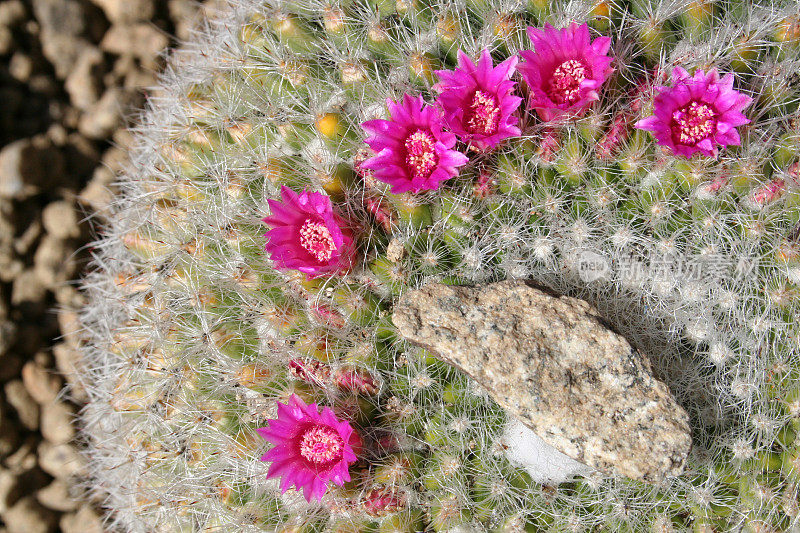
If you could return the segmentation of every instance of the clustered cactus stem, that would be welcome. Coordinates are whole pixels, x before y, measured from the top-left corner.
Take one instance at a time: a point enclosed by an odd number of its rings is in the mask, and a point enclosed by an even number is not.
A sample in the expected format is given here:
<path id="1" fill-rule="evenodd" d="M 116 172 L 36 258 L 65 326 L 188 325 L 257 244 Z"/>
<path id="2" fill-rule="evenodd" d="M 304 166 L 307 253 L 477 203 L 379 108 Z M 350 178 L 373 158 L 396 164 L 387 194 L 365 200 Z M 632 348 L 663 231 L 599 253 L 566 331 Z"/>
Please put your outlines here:
<path id="1" fill-rule="evenodd" d="M 786 531 L 799 527 L 800 441 L 800 152 L 800 13 L 792 0 L 281 0 L 239 0 L 173 57 L 143 118 L 113 213 L 95 249 L 95 269 L 85 277 L 86 388 L 92 398 L 82 415 L 92 490 L 107 502 L 109 527 L 134 532 L 169 531 Z M 585 473 L 561 482 L 545 482 L 518 463 L 506 430 L 512 422 L 474 381 L 399 337 L 389 316 L 399 295 L 427 283 L 474 284 L 519 277 L 589 301 L 644 354 L 691 418 L 693 448 L 685 474 L 657 486 Z"/>

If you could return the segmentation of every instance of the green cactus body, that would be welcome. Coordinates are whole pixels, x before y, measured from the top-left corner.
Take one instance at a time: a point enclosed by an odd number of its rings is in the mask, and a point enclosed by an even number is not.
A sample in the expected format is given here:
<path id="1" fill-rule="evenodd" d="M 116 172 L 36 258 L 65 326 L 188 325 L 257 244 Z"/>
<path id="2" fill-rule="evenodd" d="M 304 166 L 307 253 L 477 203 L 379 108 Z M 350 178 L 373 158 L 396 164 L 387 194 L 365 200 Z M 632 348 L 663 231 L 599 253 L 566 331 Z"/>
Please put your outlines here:
<path id="1" fill-rule="evenodd" d="M 800 149 L 798 13 L 794 1 L 468 1 L 426 0 L 270 1 L 240 0 L 193 43 L 177 53 L 144 119 L 106 236 L 96 244 L 95 270 L 86 277 L 86 385 L 92 399 L 83 416 L 93 488 L 108 503 L 110 526 L 129 531 L 413 532 L 418 531 L 776 531 L 797 528 L 800 467 L 798 380 L 800 376 Z M 694 447 L 686 473 L 657 488 L 628 480 L 589 476 L 555 486 L 538 483 L 505 456 L 502 435 L 508 416 L 470 379 L 399 338 L 389 317 L 398 296 L 427 282 L 470 284 L 521 277 L 591 301 L 612 325 L 652 356 L 653 368 L 690 414 Z M 525 26 L 564 26 L 572 20 L 589 23 L 595 35 L 611 35 L 615 72 L 588 116 L 546 125 L 531 111 L 522 112 L 521 134 L 488 153 L 469 153 L 471 162 L 434 192 L 394 194 L 358 165 L 366 159 L 362 121 L 386 116 L 385 101 L 410 93 L 432 100 L 437 68 L 453 69 L 459 48 L 474 59 L 487 47 L 497 62 L 528 46 Z M 269 447 L 256 432 L 292 394 L 331 407 L 363 436 L 366 450 L 350 468 L 353 480 L 310 505 L 294 489 L 283 494 L 259 458 Z M 736 87 L 754 98 L 740 146 L 730 146 L 715 159 L 674 157 L 632 124 L 652 113 L 652 94 L 675 66 L 737 72 Z M 263 218 L 282 187 L 323 192 L 352 227 L 359 259 L 349 272 L 307 280 L 297 271 L 276 271 L 264 251 Z M 584 279 L 577 265 L 587 250 L 608 259 L 611 270 L 601 279 Z M 689 267 L 708 269 L 693 278 Z"/>

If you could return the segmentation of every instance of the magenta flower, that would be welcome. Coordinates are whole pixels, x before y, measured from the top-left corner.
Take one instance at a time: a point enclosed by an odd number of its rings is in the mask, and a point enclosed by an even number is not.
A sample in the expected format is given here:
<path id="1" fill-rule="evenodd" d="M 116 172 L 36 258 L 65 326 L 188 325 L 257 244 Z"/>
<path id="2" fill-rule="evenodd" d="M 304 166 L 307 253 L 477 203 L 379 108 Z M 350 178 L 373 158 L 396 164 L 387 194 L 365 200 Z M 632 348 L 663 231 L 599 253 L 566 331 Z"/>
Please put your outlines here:
<path id="1" fill-rule="evenodd" d="M 436 190 L 443 181 L 458 176 L 458 168 L 469 161 L 464 154 L 452 149 L 456 143 L 456 135 L 442 130 L 442 117 L 436 108 L 425 105 L 421 96 L 415 97 L 405 94 L 401 105 L 387 98 L 390 120 L 373 120 L 362 123 L 363 128 L 372 135 L 364 141 L 378 154 L 361 163 L 361 168 L 373 170 L 375 179 L 391 184 L 391 192 L 397 194 L 409 191 Z"/>
<path id="2" fill-rule="evenodd" d="M 492 149 L 504 139 L 522 134 L 517 125 L 518 119 L 513 115 L 523 99 L 512 94 L 517 83 L 509 79 L 514 73 L 518 59 L 515 55 L 494 67 L 489 51 L 484 49 L 476 66 L 466 54 L 459 50 L 458 55 L 458 68 L 452 71 L 441 70 L 436 72 L 441 81 L 432 87 L 440 93 L 437 102 L 443 110 L 445 120 L 448 126 L 462 141 L 470 143 L 480 150 Z"/>
<path id="3" fill-rule="evenodd" d="M 591 42 L 588 24 L 579 26 L 574 21 L 569 27 L 558 30 L 546 23 L 544 30 L 528 27 L 528 34 L 536 51 L 524 50 L 519 52 L 524 61 L 518 68 L 530 91 L 529 106 L 536 110 L 542 120 L 549 121 L 562 117 L 578 117 L 599 98 L 599 89 L 614 69 L 609 66 L 613 59 L 607 55 L 611 41 L 609 37 L 600 37 Z"/>
<path id="4" fill-rule="evenodd" d="M 260 435 L 275 446 L 261 457 L 261 461 L 271 462 L 266 478 L 281 477 L 281 489 L 283 494 L 293 485 L 304 493 L 306 500 L 310 502 L 312 498 L 320 500 L 327 491 L 329 480 L 339 486 L 350 480 L 349 465 L 356 461 L 361 448 L 361 439 L 348 422 L 339 420 L 328 406 L 320 413 L 315 403 L 307 405 L 294 393 L 286 404 L 278 403 L 278 419 L 268 420 L 269 426 L 256 429 Z"/>
<path id="5" fill-rule="evenodd" d="M 751 122 L 740 112 L 752 102 L 751 98 L 733 89 L 733 74 L 727 74 L 721 80 L 716 69 L 711 69 L 707 74 L 698 68 L 693 77 L 683 68 L 677 66 L 672 73 L 672 87 L 657 86 L 659 93 L 654 100 L 654 115 L 639 121 L 635 124 L 636 128 L 652 131 L 659 145 L 669 146 L 674 154 L 689 157 L 698 151 L 709 157 L 716 157 L 719 145 L 740 145 L 740 137 L 736 127 Z"/>
<path id="6" fill-rule="evenodd" d="M 348 270 L 352 267 L 355 253 L 354 240 L 344 221 L 333 211 L 330 199 L 322 193 L 302 191 L 299 195 L 284 185 L 281 190 L 282 201 L 267 200 L 272 213 L 262 221 L 273 227 L 264 234 L 267 239 L 265 248 L 271 255 L 276 267 L 280 269 L 294 269 L 304 273 L 308 279 L 331 273 Z"/>

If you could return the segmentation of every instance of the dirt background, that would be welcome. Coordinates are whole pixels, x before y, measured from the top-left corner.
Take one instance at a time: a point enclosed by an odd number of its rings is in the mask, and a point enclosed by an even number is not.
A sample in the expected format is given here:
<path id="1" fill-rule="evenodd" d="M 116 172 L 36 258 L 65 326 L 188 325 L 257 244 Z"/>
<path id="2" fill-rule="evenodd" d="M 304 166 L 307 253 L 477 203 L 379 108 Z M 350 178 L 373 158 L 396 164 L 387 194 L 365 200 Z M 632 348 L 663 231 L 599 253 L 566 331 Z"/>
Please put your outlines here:
<path id="1" fill-rule="evenodd" d="M 101 231 L 103 216 L 114 190 L 114 177 L 123 163 L 132 138 L 128 130 L 164 62 L 164 52 L 189 36 L 206 15 L 219 8 L 223 1 L 163 0 L 0 0 L 0 520 L 0 533 L 102 533 L 101 502 L 79 497 L 73 482 L 83 474 L 83 462 L 76 443 L 75 416 L 87 394 L 76 387 L 68 397 L 63 391 L 65 382 L 73 382 L 80 334 L 76 311 L 83 301 L 76 282 L 90 255 L 88 244 Z"/>

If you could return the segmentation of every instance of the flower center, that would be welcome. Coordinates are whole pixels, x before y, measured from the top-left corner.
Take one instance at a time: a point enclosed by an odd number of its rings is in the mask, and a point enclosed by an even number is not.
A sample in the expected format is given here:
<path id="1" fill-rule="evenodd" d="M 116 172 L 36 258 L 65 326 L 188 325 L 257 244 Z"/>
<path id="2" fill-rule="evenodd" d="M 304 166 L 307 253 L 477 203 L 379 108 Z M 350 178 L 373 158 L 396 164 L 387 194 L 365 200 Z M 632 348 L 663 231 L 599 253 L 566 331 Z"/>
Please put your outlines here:
<path id="1" fill-rule="evenodd" d="M 438 161 L 435 151 L 435 142 L 431 135 L 421 130 L 417 130 L 407 137 L 404 144 L 406 151 L 406 163 L 411 170 L 414 178 L 427 178 L 433 171 Z"/>
<path id="2" fill-rule="evenodd" d="M 674 112 L 672 116 L 673 120 L 672 129 L 675 142 L 685 145 L 694 145 L 712 135 L 715 130 L 717 121 L 716 118 L 717 114 L 712 107 L 694 100 L 682 108 Z"/>
<path id="3" fill-rule="evenodd" d="M 337 249 L 329 229 L 323 224 L 308 218 L 300 228 L 300 245 L 319 261 L 324 262 L 329 261 L 333 252 Z"/>
<path id="4" fill-rule="evenodd" d="M 580 60 L 571 59 L 560 64 L 554 71 L 549 81 L 549 87 L 548 95 L 551 100 L 558 104 L 571 104 L 579 99 L 580 84 L 587 76 L 587 70 L 584 64 Z"/>
<path id="5" fill-rule="evenodd" d="M 300 453 L 303 458 L 316 465 L 322 465 L 336 461 L 341 459 L 344 446 L 344 442 L 338 432 L 332 428 L 327 426 L 316 425 L 311 427 L 304 432 L 300 439 Z"/>
<path id="6" fill-rule="evenodd" d="M 468 131 L 473 134 L 490 135 L 496 133 L 499 124 L 500 116 L 500 109 L 494 97 L 482 91 L 476 90 L 474 94 L 469 108 L 467 126 Z"/>

